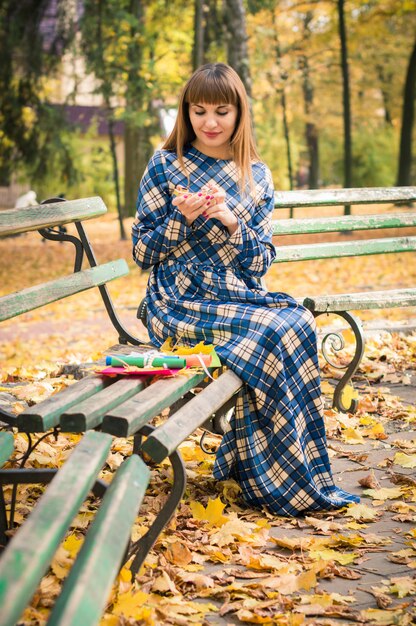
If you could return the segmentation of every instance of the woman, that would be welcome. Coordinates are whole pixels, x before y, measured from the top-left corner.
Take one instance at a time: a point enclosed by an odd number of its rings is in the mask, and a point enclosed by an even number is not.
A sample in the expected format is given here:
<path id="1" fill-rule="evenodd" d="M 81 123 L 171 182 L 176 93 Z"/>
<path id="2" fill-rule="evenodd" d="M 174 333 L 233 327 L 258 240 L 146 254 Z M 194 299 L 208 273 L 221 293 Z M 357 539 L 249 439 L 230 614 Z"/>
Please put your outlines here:
<path id="1" fill-rule="evenodd" d="M 162 148 L 154 154 L 141 181 L 133 230 L 134 259 L 141 269 L 152 268 L 147 291 L 149 336 L 157 347 L 170 337 L 189 346 L 203 340 L 214 345 L 223 363 L 239 375 L 245 384 L 236 404 L 235 414 L 219 448 L 214 467 L 214 476 L 219 479 L 233 478 L 240 484 L 245 501 L 256 507 L 266 506 L 271 512 L 281 515 L 297 515 L 306 511 L 332 509 L 360 499 L 334 486 L 327 451 L 323 417 L 314 320 L 312 314 L 285 293 L 269 293 L 258 283 L 274 259 L 271 221 L 274 202 L 271 174 L 257 154 L 251 128 L 248 98 L 241 80 L 229 66 L 219 63 L 202 66 L 194 73 L 183 89 L 175 127 Z"/>

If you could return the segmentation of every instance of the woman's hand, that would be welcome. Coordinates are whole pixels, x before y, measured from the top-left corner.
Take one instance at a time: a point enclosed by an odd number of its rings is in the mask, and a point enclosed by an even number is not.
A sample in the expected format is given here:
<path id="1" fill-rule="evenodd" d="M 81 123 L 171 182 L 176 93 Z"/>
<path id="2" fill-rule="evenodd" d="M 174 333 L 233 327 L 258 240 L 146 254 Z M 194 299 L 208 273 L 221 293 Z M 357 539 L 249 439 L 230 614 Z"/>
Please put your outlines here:
<path id="1" fill-rule="evenodd" d="M 203 188 L 199 193 L 192 193 L 180 188 L 178 190 L 178 195 L 172 200 L 172 204 L 177 207 L 180 212 L 183 214 L 189 227 L 199 216 L 204 214 L 207 202 L 212 201 L 212 194 L 208 193 L 208 191 Z"/>
<path id="2" fill-rule="evenodd" d="M 172 202 L 184 216 L 188 225 L 191 225 L 196 218 L 201 215 L 206 219 L 213 218 L 218 219 L 228 230 L 231 236 L 235 232 L 238 226 L 238 220 L 227 206 L 225 200 L 225 192 L 221 188 L 211 184 L 202 187 L 199 193 L 191 193 L 179 189 L 179 194 Z"/>
<path id="3" fill-rule="evenodd" d="M 228 230 L 231 235 L 238 229 L 238 221 L 236 217 L 228 207 L 225 201 L 226 196 L 224 190 L 219 187 L 210 184 L 209 188 L 211 199 L 207 200 L 205 211 L 202 215 L 207 218 L 214 218 L 219 220 Z"/>

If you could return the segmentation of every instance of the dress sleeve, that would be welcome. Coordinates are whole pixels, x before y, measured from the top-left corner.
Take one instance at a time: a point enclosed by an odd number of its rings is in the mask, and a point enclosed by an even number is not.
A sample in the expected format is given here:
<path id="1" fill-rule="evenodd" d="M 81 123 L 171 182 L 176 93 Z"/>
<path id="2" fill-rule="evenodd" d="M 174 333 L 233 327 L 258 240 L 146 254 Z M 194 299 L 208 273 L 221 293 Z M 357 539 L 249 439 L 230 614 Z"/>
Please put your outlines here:
<path id="1" fill-rule="evenodd" d="M 266 185 L 261 198 L 256 207 L 253 219 L 248 224 L 238 218 L 239 223 L 236 231 L 228 238 L 228 243 L 232 244 L 237 252 L 236 258 L 243 270 L 251 276 L 260 277 L 266 273 L 275 258 L 276 254 L 272 239 L 273 228 L 272 223 L 272 218 L 274 207 L 274 188 L 270 171 L 266 167 Z"/>
<path id="2" fill-rule="evenodd" d="M 136 208 L 137 208 L 136 217 L 132 227 L 133 257 L 137 265 L 142 269 L 148 269 L 161 261 L 175 249 L 192 232 L 184 217 L 172 203 L 166 173 L 166 161 L 164 155 L 160 152 L 156 152 L 150 160 L 140 184 Z"/>

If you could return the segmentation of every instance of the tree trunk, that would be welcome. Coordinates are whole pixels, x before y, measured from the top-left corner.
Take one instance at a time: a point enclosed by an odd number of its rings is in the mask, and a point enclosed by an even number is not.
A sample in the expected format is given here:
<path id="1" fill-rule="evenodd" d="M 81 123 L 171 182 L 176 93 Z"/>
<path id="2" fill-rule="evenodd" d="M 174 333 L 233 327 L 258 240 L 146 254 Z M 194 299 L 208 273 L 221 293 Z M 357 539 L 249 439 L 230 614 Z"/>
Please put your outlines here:
<path id="1" fill-rule="evenodd" d="M 111 105 L 111 86 L 105 78 L 105 72 L 103 72 L 101 90 L 106 107 L 111 158 L 113 167 L 113 179 L 115 188 L 116 202 L 120 231 L 120 236 L 121 240 L 126 240 L 126 234 L 124 229 L 122 209 L 122 204 L 120 195 L 119 172 L 115 138 L 114 131 L 114 122 L 113 113 Z M 102 13 L 103 11 L 103 3 L 101 0 L 98 5 L 98 11 L 97 34 L 101 56 L 104 65 L 103 42 Z"/>
<path id="2" fill-rule="evenodd" d="M 125 215 L 134 215 L 139 184 L 148 162 L 152 155 L 154 150 L 151 141 L 151 137 L 154 132 L 154 125 L 138 126 L 126 123 L 124 135 L 125 173 Z M 149 110 L 149 117 L 153 113 Z"/>
<path id="3" fill-rule="evenodd" d="M 139 129 L 132 125 L 126 123 L 124 131 L 124 155 L 125 169 L 124 192 L 124 196 L 125 214 L 131 216 L 134 212 L 139 184 L 139 180 L 135 173 L 137 169 L 138 153 L 138 139 Z"/>
<path id="4" fill-rule="evenodd" d="M 203 64 L 204 54 L 204 22 L 203 18 L 204 4 L 204 0 L 194 0 L 194 38 L 192 58 L 192 65 L 194 71 Z"/>
<path id="5" fill-rule="evenodd" d="M 390 97 L 386 90 L 387 89 L 381 88 L 381 92 L 383 100 L 384 112 L 384 119 L 386 124 L 390 126 L 393 126 L 393 122 L 392 117 L 390 111 Z"/>
<path id="6" fill-rule="evenodd" d="M 309 189 L 319 189 L 319 140 L 317 128 L 315 124 L 307 122 L 305 130 L 306 140 L 308 148 L 309 158 L 308 185 Z"/>
<path id="7" fill-rule="evenodd" d="M 143 37 L 145 26 L 145 8 L 142 0 L 131 0 L 131 14 L 138 19 L 138 23 L 131 27 L 131 34 L 135 42 L 128 50 L 128 60 L 129 70 L 127 78 L 126 99 L 126 114 L 124 137 L 125 170 L 124 185 L 124 197 L 125 215 L 133 215 L 136 202 L 137 192 L 140 180 L 144 171 L 144 166 L 140 163 L 140 159 L 144 152 L 142 144 L 144 132 L 142 125 L 136 118 L 137 114 L 143 111 L 145 101 L 146 89 L 141 73 L 143 61 Z M 140 39 L 137 35 L 141 35 Z"/>
<path id="8" fill-rule="evenodd" d="M 223 7 L 224 23 L 226 32 L 227 54 L 227 59 L 230 66 L 234 68 L 239 75 L 246 89 L 248 96 L 251 97 L 252 92 L 247 41 L 246 22 L 244 5 L 242 0 L 224 0 Z"/>
<path id="9" fill-rule="evenodd" d="M 311 121 L 314 93 L 312 84 L 310 79 L 309 62 L 308 58 L 306 54 L 301 58 L 303 79 L 304 111 L 306 119 L 305 130 L 305 136 L 309 159 L 308 176 L 308 188 L 315 189 L 319 187 L 319 147 L 318 130 L 315 124 Z M 310 30 L 309 26 L 313 16 L 311 11 L 308 11 L 305 16 L 304 23 L 304 39 L 306 44 L 310 38 Z"/>
<path id="10" fill-rule="evenodd" d="M 416 80 L 416 41 L 409 60 L 404 88 L 400 145 L 398 173 L 397 176 L 397 186 L 404 186 L 411 185 L 412 147 L 412 140 L 415 112 Z"/>
<path id="11" fill-rule="evenodd" d="M 391 112 L 391 95 L 389 92 L 388 86 L 393 82 L 394 75 L 390 71 L 386 77 L 385 69 L 384 65 L 381 63 L 376 65 L 376 70 L 381 84 L 380 89 L 383 101 L 384 111 L 384 115 L 385 123 L 390 126 L 393 126 L 393 122 Z"/>
<path id="12" fill-rule="evenodd" d="M 339 33 L 341 46 L 341 63 L 343 90 L 343 114 L 344 136 L 344 187 L 351 187 L 352 171 L 352 150 L 351 127 L 351 117 L 350 94 L 348 58 L 347 35 L 345 21 L 345 14 L 344 10 L 345 0 L 338 0 Z M 344 206 L 344 215 L 350 214 L 351 210 L 350 206 Z"/>
<path id="13" fill-rule="evenodd" d="M 126 235 L 124 227 L 120 194 L 119 175 L 118 161 L 117 157 L 115 137 L 114 130 L 114 120 L 111 111 L 108 111 L 108 117 L 107 115 L 108 123 L 109 134 L 110 144 L 110 149 L 112 158 L 113 168 L 113 177 L 115 186 L 117 210 L 120 229 L 120 236 L 121 240 L 126 240 Z"/>
<path id="14" fill-rule="evenodd" d="M 203 0 L 203 58 L 202 63 L 206 63 L 209 59 L 213 61 L 218 57 L 218 51 L 223 49 L 225 34 L 224 21 L 224 11 L 223 0 Z M 210 53 L 211 45 L 214 50 L 210 58 Z"/>
<path id="15" fill-rule="evenodd" d="M 145 127 L 138 127 L 134 125 L 126 124 L 124 136 L 125 142 L 125 206 L 127 215 L 134 215 L 139 184 L 146 167 L 148 161 L 152 153 L 149 149 L 147 133 Z"/>
<path id="16" fill-rule="evenodd" d="M 287 158 L 288 170 L 289 186 L 290 190 L 293 190 L 293 172 L 291 152 L 290 134 L 287 113 L 286 96 L 284 88 L 281 91 L 281 99 L 283 118 L 283 122 L 284 134 L 286 146 Z M 290 217 L 293 217 L 293 208 L 290 212 Z"/>
<path id="17" fill-rule="evenodd" d="M 291 152 L 290 129 L 288 121 L 286 96 L 285 87 L 285 82 L 288 77 L 286 73 L 281 72 L 280 76 L 281 82 L 281 87 L 278 91 L 280 92 L 281 100 L 282 112 L 284 135 L 286 147 L 287 161 L 289 185 L 291 191 L 293 188 L 293 172 Z M 271 20 L 274 25 L 274 50 L 276 57 L 276 63 L 280 71 L 281 67 L 281 51 L 278 33 L 278 27 L 276 21 L 276 16 L 272 8 L 271 15 Z M 293 207 L 290 210 L 290 217 L 293 218 Z"/>

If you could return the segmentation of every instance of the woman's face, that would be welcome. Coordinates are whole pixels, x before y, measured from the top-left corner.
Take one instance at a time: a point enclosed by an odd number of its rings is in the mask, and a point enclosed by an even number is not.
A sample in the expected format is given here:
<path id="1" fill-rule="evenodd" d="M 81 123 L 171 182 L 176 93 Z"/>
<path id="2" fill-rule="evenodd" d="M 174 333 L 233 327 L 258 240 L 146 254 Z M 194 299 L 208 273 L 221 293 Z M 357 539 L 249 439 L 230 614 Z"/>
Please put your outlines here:
<path id="1" fill-rule="evenodd" d="M 234 132 L 237 120 L 237 107 L 232 104 L 217 104 L 191 103 L 189 106 L 189 117 L 196 137 L 193 143 L 194 147 L 206 155 L 216 158 L 231 158 L 230 140 Z"/>

